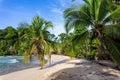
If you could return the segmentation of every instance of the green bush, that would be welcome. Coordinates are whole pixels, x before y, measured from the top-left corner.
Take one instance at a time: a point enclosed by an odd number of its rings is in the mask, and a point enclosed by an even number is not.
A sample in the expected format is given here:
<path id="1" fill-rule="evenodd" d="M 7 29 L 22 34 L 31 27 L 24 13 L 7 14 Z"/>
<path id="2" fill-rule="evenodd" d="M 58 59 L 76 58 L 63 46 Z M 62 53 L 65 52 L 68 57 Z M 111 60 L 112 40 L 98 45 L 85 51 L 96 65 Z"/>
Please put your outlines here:
<path id="1" fill-rule="evenodd" d="M 18 55 L 23 55 L 24 51 L 20 49 L 18 51 Z"/>
<path id="2" fill-rule="evenodd" d="M 90 51 L 90 52 L 86 54 L 86 58 L 90 60 L 94 60 L 97 53 L 97 50 L 94 50 Z"/>

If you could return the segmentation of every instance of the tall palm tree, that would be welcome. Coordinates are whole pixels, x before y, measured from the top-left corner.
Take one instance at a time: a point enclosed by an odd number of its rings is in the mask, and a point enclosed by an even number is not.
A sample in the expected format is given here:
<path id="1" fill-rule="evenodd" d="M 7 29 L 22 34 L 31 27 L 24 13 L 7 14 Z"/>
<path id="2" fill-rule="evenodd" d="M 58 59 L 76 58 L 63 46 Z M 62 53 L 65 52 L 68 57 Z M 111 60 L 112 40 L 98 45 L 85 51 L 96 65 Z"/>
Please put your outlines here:
<path id="1" fill-rule="evenodd" d="M 48 21 L 47 21 L 43 19 L 38 16 L 36 16 L 33 18 L 32 25 L 30 25 L 30 31 L 32 35 L 31 37 L 33 37 L 31 39 L 32 43 L 27 53 L 29 53 L 30 56 L 28 57 L 31 58 L 32 54 L 36 54 L 37 55 L 39 60 L 40 60 L 41 64 L 40 62 L 40 65 L 42 69 L 43 67 L 44 66 L 46 62 L 45 58 L 45 54 L 50 54 L 50 43 L 46 40 L 45 35 L 47 35 L 47 31 L 48 33 L 47 29 L 51 27 L 53 27 L 53 26 L 52 22 Z"/>
<path id="2" fill-rule="evenodd" d="M 86 29 L 81 34 L 76 36 L 75 39 L 76 40 L 83 40 L 89 37 L 84 37 L 87 35 L 91 35 L 90 38 L 90 43 L 94 42 L 92 41 L 96 39 L 97 39 L 99 44 L 96 45 L 97 51 L 98 49 L 98 54 L 100 54 L 104 51 L 105 53 L 109 53 L 114 61 L 120 66 L 120 58 L 119 60 L 120 54 L 120 48 L 119 50 L 120 42 L 119 44 L 120 36 L 120 23 L 113 22 L 120 19 L 120 7 L 118 7 L 113 11 L 111 12 L 109 9 L 111 4 L 110 4 L 109 0 L 84 0 L 85 4 L 81 6 L 82 5 L 79 5 L 73 6 L 69 8 L 64 11 L 65 23 L 65 27 L 67 32 L 74 28 L 80 27 L 84 27 Z"/>

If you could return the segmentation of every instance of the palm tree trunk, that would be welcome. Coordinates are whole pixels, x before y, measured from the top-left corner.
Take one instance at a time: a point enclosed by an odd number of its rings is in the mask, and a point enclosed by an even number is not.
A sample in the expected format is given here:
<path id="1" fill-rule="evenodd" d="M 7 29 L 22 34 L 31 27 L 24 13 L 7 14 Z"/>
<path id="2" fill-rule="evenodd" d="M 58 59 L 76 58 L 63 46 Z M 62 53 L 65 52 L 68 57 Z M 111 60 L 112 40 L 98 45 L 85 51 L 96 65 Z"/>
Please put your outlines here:
<path id="1" fill-rule="evenodd" d="M 95 58 L 95 60 L 99 61 L 99 60 L 103 59 L 101 57 L 101 50 L 100 46 L 97 46 L 98 53 Z"/>
<path id="2" fill-rule="evenodd" d="M 48 57 L 49 61 L 49 65 L 51 65 L 51 54 L 49 54 Z"/>
<path id="3" fill-rule="evenodd" d="M 98 34 L 97 38 L 99 39 L 102 44 L 98 46 L 97 47 L 98 51 L 97 60 L 103 59 L 102 56 L 102 51 L 103 51 L 108 54 L 109 54 L 109 52 L 106 45 L 103 37 L 102 30 L 101 28 L 97 29 L 96 31 Z M 101 47 L 105 48 L 102 50 Z"/>

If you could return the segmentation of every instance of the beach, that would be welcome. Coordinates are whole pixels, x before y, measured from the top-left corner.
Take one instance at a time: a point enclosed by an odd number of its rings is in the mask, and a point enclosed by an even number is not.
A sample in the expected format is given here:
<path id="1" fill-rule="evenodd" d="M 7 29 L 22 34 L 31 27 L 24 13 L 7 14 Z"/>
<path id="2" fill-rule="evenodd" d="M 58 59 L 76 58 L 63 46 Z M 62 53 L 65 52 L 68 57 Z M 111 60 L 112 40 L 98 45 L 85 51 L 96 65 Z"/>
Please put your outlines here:
<path id="1" fill-rule="evenodd" d="M 70 58 L 66 56 L 60 55 L 52 55 L 52 64 L 50 65 L 45 66 L 44 69 L 40 69 L 40 67 L 38 67 L 22 70 L 13 72 L 8 74 L 2 75 L 0 76 L 0 80 L 120 80 L 120 71 L 116 70 L 106 66 L 102 66 L 93 62 L 86 60 L 82 59 L 78 59 L 70 60 Z"/>

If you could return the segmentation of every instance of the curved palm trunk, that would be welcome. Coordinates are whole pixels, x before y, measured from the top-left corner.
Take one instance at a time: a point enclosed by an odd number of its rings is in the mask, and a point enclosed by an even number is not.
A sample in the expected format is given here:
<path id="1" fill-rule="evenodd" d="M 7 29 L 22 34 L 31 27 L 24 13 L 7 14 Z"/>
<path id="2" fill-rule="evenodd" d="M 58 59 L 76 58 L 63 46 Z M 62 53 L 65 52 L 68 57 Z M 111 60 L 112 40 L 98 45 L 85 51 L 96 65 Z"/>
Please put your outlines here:
<path id="1" fill-rule="evenodd" d="M 103 59 L 102 56 L 102 51 L 103 51 L 107 54 L 109 54 L 109 52 L 107 48 L 107 45 L 105 44 L 104 37 L 102 36 L 104 36 L 102 32 L 102 28 L 98 28 L 97 30 L 96 28 L 97 35 L 98 33 L 97 37 L 100 41 L 102 44 L 101 46 L 97 46 L 98 51 L 97 60 L 99 60 Z M 103 47 L 103 49 L 100 48 Z"/>
<path id="2" fill-rule="evenodd" d="M 38 58 L 40 61 L 41 70 L 43 68 L 46 62 L 45 57 L 44 49 L 42 47 L 41 43 L 37 42 L 36 45 Z"/>
<path id="3" fill-rule="evenodd" d="M 40 66 L 42 70 L 44 66 L 45 65 L 46 61 L 44 57 L 44 53 L 40 53 L 42 54 L 38 54 L 38 57 L 40 61 Z"/>
<path id="4" fill-rule="evenodd" d="M 102 59 L 101 54 L 102 50 L 101 52 L 101 47 L 100 46 L 96 46 L 98 51 L 98 53 L 95 58 L 97 61 Z"/>
<path id="5" fill-rule="evenodd" d="M 51 54 L 48 55 L 49 64 L 50 66 L 52 62 L 51 59 Z"/>

